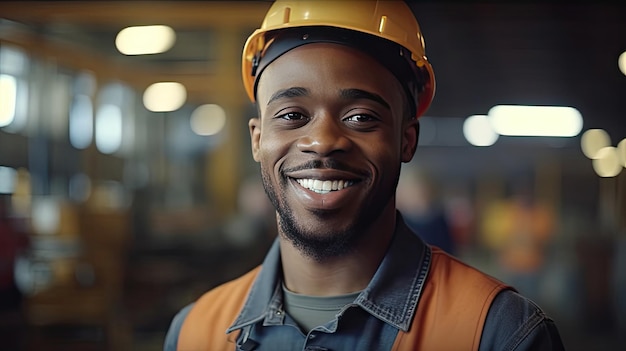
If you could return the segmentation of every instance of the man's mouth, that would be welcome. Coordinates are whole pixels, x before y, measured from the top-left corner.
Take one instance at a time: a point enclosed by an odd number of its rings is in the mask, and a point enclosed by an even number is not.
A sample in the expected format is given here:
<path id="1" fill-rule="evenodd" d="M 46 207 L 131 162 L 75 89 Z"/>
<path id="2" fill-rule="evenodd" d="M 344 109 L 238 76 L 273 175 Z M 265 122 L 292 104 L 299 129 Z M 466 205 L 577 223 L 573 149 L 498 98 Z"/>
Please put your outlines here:
<path id="1" fill-rule="evenodd" d="M 312 179 L 300 178 L 295 180 L 303 187 L 312 191 L 320 194 L 324 194 L 328 193 L 332 191 L 336 191 L 344 189 L 353 185 L 355 182 L 351 180 L 326 180 Z"/>

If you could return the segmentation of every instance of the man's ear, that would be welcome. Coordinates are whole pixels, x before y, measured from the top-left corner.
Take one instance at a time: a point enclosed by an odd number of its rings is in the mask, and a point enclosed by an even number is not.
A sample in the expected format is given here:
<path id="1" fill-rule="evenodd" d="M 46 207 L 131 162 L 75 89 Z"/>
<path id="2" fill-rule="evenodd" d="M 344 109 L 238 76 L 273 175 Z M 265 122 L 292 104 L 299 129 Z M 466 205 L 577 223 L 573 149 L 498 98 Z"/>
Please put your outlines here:
<path id="1" fill-rule="evenodd" d="M 415 154 L 418 142 L 419 136 L 419 124 L 418 119 L 414 118 L 407 122 L 404 128 L 402 139 L 402 162 L 410 162 Z"/>
<path id="2" fill-rule="evenodd" d="M 250 119 L 248 124 L 251 140 L 252 155 L 254 160 L 259 163 L 259 154 L 260 139 L 261 131 L 261 123 L 260 118 L 256 117 Z"/>

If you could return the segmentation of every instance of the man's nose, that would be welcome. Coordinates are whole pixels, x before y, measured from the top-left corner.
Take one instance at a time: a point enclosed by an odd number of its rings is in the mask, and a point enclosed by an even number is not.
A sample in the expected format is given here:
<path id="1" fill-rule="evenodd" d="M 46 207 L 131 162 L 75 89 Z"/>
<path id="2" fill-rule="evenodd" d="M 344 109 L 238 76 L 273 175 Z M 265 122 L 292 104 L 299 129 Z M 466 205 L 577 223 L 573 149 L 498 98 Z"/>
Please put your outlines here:
<path id="1" fill-rule="evenodd" d="M 301 152 L 310 152 L 315 153 L 321 156 L 326 156 L 336 152 L 344 152 L 349 150 L 353 143 L 347 135 L 347 131 L 342 121 L 329 115 L 323 116 L 319 116 L 313 119 L 304 130 L 305 134 L 298 141 L 297 146 Z"/>

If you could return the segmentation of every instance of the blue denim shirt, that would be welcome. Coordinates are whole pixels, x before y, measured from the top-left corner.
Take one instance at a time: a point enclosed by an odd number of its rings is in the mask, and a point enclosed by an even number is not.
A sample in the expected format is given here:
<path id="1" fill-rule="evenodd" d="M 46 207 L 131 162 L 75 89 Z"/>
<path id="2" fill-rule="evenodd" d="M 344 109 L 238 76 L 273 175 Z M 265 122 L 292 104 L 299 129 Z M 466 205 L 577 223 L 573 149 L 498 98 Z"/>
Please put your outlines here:
<path id="1" fill-rule="evenodd" d="M 284 312 L 282 290 L 282 272 L 278 242 L 274 243 L 263 262 L 263 266 L 238 317 L 227 332 L 241 330 L 237 343 L 237 350 L 289 350 L 390 350 L 399 330 L 407 331 L 413 318 L 430 265 L 432 251 L 417 235 L 410 231 L 398 213 L 395 235 L 388 251 L 371 281 L 354 302 L 345 306 L 332 321 L 304 333 L 291 317 Z M 496 297 L 488 313 L 481 339 L 479 350 L 564 350 L 561 339 L 554 323 L 531 301 L 511 290 L 505 290 Z M 181 325 L 190 309 L 190 305 L 182 309 L 174 318 L 165 340 L 164 351 L 175 351 Z"/>

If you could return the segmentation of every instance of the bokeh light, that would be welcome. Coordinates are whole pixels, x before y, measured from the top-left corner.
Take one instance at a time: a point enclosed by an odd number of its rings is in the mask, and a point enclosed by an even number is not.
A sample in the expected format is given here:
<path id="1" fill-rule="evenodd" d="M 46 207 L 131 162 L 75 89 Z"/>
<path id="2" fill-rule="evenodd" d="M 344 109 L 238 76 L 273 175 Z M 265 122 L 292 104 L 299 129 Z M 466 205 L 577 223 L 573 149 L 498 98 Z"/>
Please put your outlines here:
<path id="1" fill-rule="evenodd" d="M 619 158 L 616 147 L 609 146 L 601 149 L 597 152 L 596 157 L 592 162 L 593 168 L 596 173 L 601 177 L 614 177 L 618 175 L 621 171 L 623 167 L 620 163 Z"/>
<path id="2" fill-rule="evenodd" d="M 617 147 L 617 151 L 620 162 L 623 167 L 626 167 L 626 138 L 625 138 L 618 143 Z"/>
<path id="3" fill-rule="evenodd" d="M 193 112 L 190 119 L 190 124 L 193 131 L 198 135 L 207 136 L 219 133 L 224 127 L 226 120 L 226 114 L 224 110 L 221 106 L 214 104 L 208 104 L 197 107 Z"/>
<path id="4" fill-rule="evenodd" d="M 618 61 L 618 66 L 622 74 L 626 75 L 626 52 L 624 52 L 619 56 Z"/>
<path id="5" fill-rule="evenodd" d="M 0 105 L 0 127 L 8 126 L 12 123 L 15 117 L 15 113 L 17 100 L 17 86 L 15 77 L 5 74 L 0 74 L 0 101 L 3 101 Z"/>
<path id="6" fill-rule="evenodd" d="M 121 30 L 116 37 L 115 43 L 117 48 L 122 54 L 129 55 L 141 55 L 162 53 L 168 51 L 174 44 L 176 40 L 176 36 L 175 32 L 171 27 L 163 25 L 149 25 L 145 26 L 138 26 L 128 27 Z"/>
<path id="7" fill-rule="evenodd" d="M 513 136 L 535 136 L 558 137 L 572 137 L 578 135 L 582 129 L 583 124 L 583 120 L 582 116 L 578 110 L 572 107 L 564 106 L 537 106 L 515 105 L 498 105 L 491 108 L 488 112 L 489 120 L 494 131 L 500 135 Z"/>
<path id="8" fill-rule="evenodd" d="M 144 106 L 149 110 L 155 112 L 169 112 L 177 110 L 185 103 L 187 95 L 186 88 L 181 83 L 175 82 L 159 82 L 151 85 L 144 91 L 143 98 Z"/>
<path id="9" fill-rule="evenodd" d="M 591 159 L 595 159 L 599 151 L 600 150 L 611 145 L 610 137 L 606 131 L 602 129 L 590 129 L 585 131 L 581 137 L 581 148 L 585 156 Z"/>
<path id="10" fill-rule="evenodd" d="M 491 146 L 496 142 L 499 136 L 492 128 L 487 116 L 483 115 L 474 115 L 466 118 L 463 125 L 463 134 L 469 143 L 475 146 Z"/>

